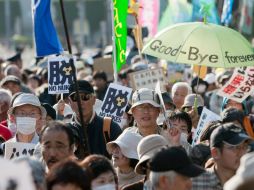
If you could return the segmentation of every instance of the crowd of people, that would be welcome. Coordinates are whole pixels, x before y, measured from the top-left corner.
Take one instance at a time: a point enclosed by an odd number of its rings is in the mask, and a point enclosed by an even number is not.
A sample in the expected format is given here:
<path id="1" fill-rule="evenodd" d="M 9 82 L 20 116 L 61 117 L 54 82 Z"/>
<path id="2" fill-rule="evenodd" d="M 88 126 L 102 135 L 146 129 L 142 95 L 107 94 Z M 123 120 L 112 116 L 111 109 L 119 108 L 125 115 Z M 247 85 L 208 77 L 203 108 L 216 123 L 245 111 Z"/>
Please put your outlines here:
<path id="1" fill-rule="evenodd" d="M 103 71 L 94 70 L 93 65 L 79 58 L 76 64 L 78 81 L 78 90 L 81 101 L 82 116 L 79 111 L 77 93 L 73 83 L 69 89 L 69 93 L 62 96 L 48 94 L 47 68 L 37 67 L 33 69 L 23 68 L 20 54 L 19 54 L 1 63 L 0 102 L 0 122 L 1 156 L 6 157 L 10 142 L 34 144 L 34 150 L 31 155 L 24 157 L 19 156 L 10 160 L 18 163 L 26 161 L 31 169 L 34 185 L 39 190 L 123 190 L 212 190 L 247 190 L 253 188 L 254 174 L 251 168 L 254 164 L 253 145 L 254 132 L 253 103 L 252 97 L 249 97 L 241 103 L 217 95 L 217 91 L 232 77 L 232 71 L 228 70 L 218 73 L 211 71 L 202 79 L 193 78 L 191 82 L 179 81 L 167 85 L 161 95 L 166 109 L 162 114 L 162 103 L 154 89 L 142 88 L 133 90 L 133 94 L 119 124 L 109 119 L 107 132 L 105 132 L 106 119 L 100 116 L 97 112 L 105 96 L 109 83 L 107 74 Z M 142 70 L 160 67 L 160 62 L 151 64 L 145 63 L 136 57 L 131 64 L 118 74 L 119 84 L 130 87 L 130 73 Z M 219 115 L 222 119 L 206 123 L 201 133 L 199 142 L 193 144 L 194 134 L 204 107 Z"/>

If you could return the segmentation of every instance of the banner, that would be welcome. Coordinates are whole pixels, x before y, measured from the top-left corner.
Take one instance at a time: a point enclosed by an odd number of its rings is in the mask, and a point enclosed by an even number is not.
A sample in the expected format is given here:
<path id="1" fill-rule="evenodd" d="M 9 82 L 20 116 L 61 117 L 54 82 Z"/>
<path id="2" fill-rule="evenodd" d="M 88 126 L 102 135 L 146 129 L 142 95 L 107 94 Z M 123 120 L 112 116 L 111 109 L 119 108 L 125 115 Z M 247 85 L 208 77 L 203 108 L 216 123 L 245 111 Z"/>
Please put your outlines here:
<path id="1" fill-rule="evenodd" d="M 70 63 L 71 59 L 73 61 L 75 61 L 75 56 L 74 58 L 60 55 L 61 56 L 50 56 L 48 59 L 48 93 L 50 94 L 54 94 L 69 93 L 69 86 L 74 83 L 73 82 L 74 80 L 72 68 Z"/>
<path id="2" fill-rule="evenodd" d="M 149 32 L 149 36 L 153 36 L 157 33 L 157 29 L 159 17 L 160 0 L 139 0 L 140 5 L 141 3 L 142 8 L 140 8 L 139 17 L 139 24 L 148 28 Z"/>
<path id="3" fill-rule="evenodd" d="M 232 76 L 228 82 L 220 89 L 219 90 L 217 94 L 220 96 L 228 98 L 236 101 L 240 103 L 244 101 L 247 97 L 253 93 L 254 87 L 254 67 L 238 67 L 240 68 L 235 68 L 234 72 Z"/>
<path id="4" fill-rule="evenodd" d="M 205 107 L 204 106 L 198 123 L 198 124 L 193 136 L 192 146 L 196 145 L 195 144 L 199 143 L 200 135 L 201 135 L 204 128 L 209 122 L 219 120 L 221 119 L 220 116 L 214 113 Z"/>
<path id="5" fill-rule="evenodd" d="M 130 73 L 131 86 L 134 90 L 138 89 L 143 88 L 155 89 L 155 87 L 158 81 L 160 82 L 160 89 L 161 87 L 162 91 L 165 91 L 165 87 L 166 83 L 165 77 L 162 68 L 156 68 L 158 69 L 154 69 L 144 70 L 136 72 Z"/>
<path id="6" fill-rule="evenodd" d="M 242 5 L 241 11 L 241 15 L 239 25 L 239 31 L 246 34 L 250 35 L 252 34 L 253 20 L 253 12 L 254 4 L 254 0 L 243 0 Z"/>
<path id="7" fill-rule="evenodd" d="M 234 0 L 224 0 L 223 9 L 221 17 L 221 23 L 227 26 L 231 23 L 232 17 L 232 11 Z"/>
<path id="8" fill-rule="evenodd" d="M 33 181 L 32 173 L 31 169 L 28 164 L 24 162 L 16 163 L 10 161 L 2 158 L 0 158 L 0 166 L 1 170 L 0 175 L 0 189 L 3 190 L 34 190 L 36 189 Z"/>
<path id="9" fill-rule="evenodd" d="M 163 13 L 159 23 L 158 29 L 159 31 L 171 25 L 178 23 L 186 22 L 190 22 L 191 20 L 192 9 L 192 5 L 185 0 L 168 0 L 168 5 L 164 12 Z"/>
<path id="10" fill-rule="evenodd" d="M 113 62 L 117 64 L 116 65 L 117 72 L 119 72 L 121 68 L 126 62 L 126 51 L 127 31 L 127 16 L 128 4 L 128 0 L 113 0 L 114 18 L 114 34 L 115 40 L 114 38 L 115 44 L 115 48 L 116 60 Z"/>
<path id="11" fill-rule="evenodd" d="M 54 27 L 54 25 L 51 16 L 50 7 L 51 1 L 49 0 L 33 0 L 33 4 L 32 8 L 33 14 L 33 19 L 34 35 L 35 39 L 36 53 L 37 57 L 41 57 L 50 55 L 55 54 L 60 54 L 63 50 L 62 46 L 57 36 L 57 33 Z"/>
<path id="12" fill-rule="evenodd" d="M 4 158 L 9 159 L 18 158 L 16 157 L 25 156 L 32 156 L 34 151 L 35 145 L 36 144 L 29 143 L 13 142 L 6 142 L 5 145 L 5 153 Z"/>
<path id="13" fill-rule="evenodd" d="M 121 122 L 122 117 L 123 113 L 124 113 L 132 92 L 132 89 L 124 86 L 119 85 L 114 83 L 110 83 L 103 101 L 99 115 L 103 117 L 107 116 L 112 118 L 112 120 L 120 124 Z"/>

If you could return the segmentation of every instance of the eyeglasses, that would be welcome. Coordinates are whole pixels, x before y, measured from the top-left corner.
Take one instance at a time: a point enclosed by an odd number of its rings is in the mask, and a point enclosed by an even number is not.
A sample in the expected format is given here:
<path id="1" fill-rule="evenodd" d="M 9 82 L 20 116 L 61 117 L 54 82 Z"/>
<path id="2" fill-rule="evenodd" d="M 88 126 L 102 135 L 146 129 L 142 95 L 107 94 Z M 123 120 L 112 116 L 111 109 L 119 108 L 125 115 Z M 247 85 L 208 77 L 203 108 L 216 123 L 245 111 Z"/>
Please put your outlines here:
<path id="1" fill-rule="evenodd" d="M 88 94 L 80 93 L 79 96 L 80 94 L 80 98 L 82 101 L 86 101 L 90 100 L 93 95 L 92 94 Z M 76 102 L 78 99 L 77 94 L 75 93 L 70 96 L 70 97 L 72 101 Z"/>
<path id="2" fill-rule="evenodd" d="M 18 111 L 14 113 L 16 117 L 27 117 L 36 118 L 36 117 L 41 115 L 41 113 L 35 112 L 29 113 L 21 111 Z"/>
<path id="3" fill-rule="evenodd" d="M 146 112 L 153 112 L 157 110 L 157 108 L 151 105 L 138 105 L 140 106 L 136 106 L 135 109 L 142 112 L 148 111 Z"/>
<path id="4" fill-rule="evenodd" d="M 45 151 L 49 151 L 50 149 L 54 150 L 53 149 L 58 152 L 62 152 L 63 151 L 68 147 L 70 146 L 64 144 L 60 144 L 56 145 L 55 146 L 47 144 L 48 145 L 42 145 L 42 150 Z"/>
<path id="5" fill-rule="evenodd" d="M 238 145 L 229 145 L 229 144 L 224 142 L 224 146 L 223 147 L 234 152 L 238 152 L 241 151 L 246 152 L 246 153 L 250 151 L 251 148 L 249 144 L 245 143 Z"/>

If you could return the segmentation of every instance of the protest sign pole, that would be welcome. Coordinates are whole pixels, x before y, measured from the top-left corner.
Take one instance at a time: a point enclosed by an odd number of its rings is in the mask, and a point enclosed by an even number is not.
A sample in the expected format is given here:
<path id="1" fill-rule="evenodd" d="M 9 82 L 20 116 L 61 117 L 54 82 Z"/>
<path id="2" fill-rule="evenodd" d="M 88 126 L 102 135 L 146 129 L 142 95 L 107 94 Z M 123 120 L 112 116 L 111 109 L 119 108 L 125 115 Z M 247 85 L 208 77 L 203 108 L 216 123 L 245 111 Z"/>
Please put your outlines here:
<path id="1" fill-rule="evenodd" d="M 73 58 L 70 59 L 70 64 L 72 68 L 74 81 L 75 90 L 77 95 L 77 103 L 80 117 L 80 121 L 82 128 L 84 132 L 84 135 L 86 147 L 86 151 L 83 156 L 85 156 L 90 153 L 90 151 L 88 139 L 87 134 L 87 129 L 85 125 L 84 124 L 83 114 L 81 106 L 81 101 L 78 88 L 79 89 L 78 85 L 77 80 L 74 63 Z M 72 50 L 69 36 L 67 24 L 65 14 L 63 2 L 63 0 L 60 0 L 61 12 L 64 26 L 65 34 L 66 37 L 69 54 L 72 54 Z"/>
<path id="2" fill-rule="evenodd" d="M 111 0 L 111 13 L 112 29 L 112 35 L 113 51 L 113 61 L 114 77 L 114 82 L 117 83 L 118 79 L 116 64 L 117 64 L 116 61 L 117 61 L 116 58 L 116 48 L 115 37 L 116 39 L 115 35 L 114 20 L 114 10 L 113 1 Z"/>

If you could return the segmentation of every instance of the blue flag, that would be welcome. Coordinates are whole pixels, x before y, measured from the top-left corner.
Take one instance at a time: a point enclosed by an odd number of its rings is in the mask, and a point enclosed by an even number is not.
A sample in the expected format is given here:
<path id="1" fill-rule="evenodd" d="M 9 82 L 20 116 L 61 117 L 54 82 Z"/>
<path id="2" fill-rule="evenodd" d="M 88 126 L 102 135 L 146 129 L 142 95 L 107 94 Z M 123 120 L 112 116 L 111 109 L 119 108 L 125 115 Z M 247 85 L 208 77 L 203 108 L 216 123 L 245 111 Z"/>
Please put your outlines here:
<path id="1" fill-rule="evenodd" d="M 223 11 L 221 17 L 221 23 L 225 24 L 227 26 L 229 25 L 232 19 L 232 11 L 234 0 L 224 0 L 223 9 Z"/>
<path id="2" fill-rule="evenodd" d="M 63 50 L 62 46 L 57 36 L 57 34 L 51 17 L 51 13 L 50 8 L 51 0 L 33 0 L 33 11 L 34 31 L 35 41 L 36 51 L 37 57 L 41 57 L 54 54 L 58 54 L 62 52 Z"/>

